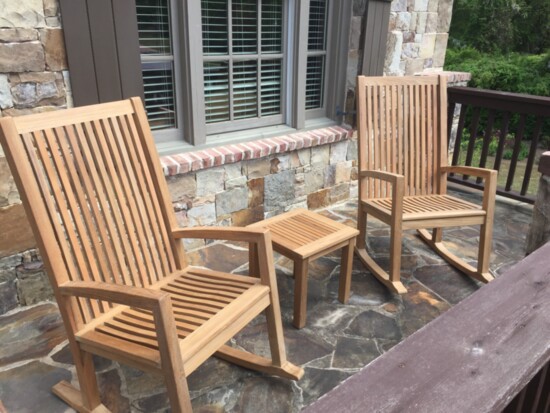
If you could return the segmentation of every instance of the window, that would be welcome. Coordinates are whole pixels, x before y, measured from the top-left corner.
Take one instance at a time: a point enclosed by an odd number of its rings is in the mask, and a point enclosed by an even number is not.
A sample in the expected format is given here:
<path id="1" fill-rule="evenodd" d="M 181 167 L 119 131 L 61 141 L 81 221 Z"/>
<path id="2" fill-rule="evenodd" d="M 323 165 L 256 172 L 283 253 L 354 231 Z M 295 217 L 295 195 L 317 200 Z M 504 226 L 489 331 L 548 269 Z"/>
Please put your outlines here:
<path id="1" fill-rule="evenodd" d="M 295 129 L 303 128 L 307 119 L 334 117 L 334 104 L 329 108 L 327 96 L 331 73 L 330 56 L 335 47 L 331 46 L 331 7 L 338 8 L 338 2 L 327 0 L 136 0 L 139 40 L 146 108 L 151 125 L 157 135 L 171 139 L 184 139 L 193 144 L 204 144 L 207 137 L 224 133 L 280 125 L 286 125 Z"/>
<path id="2" fill-rule="evenodd" d="M 216 0 L 201 0 L 204 92 L 207 132 L 220 132 L 282 123 L 282 93 L 284 60 L 283 45 L 284 22 L 283 17 L 284 7 L 283 0 L 234 0 L 230 1 Z"/>

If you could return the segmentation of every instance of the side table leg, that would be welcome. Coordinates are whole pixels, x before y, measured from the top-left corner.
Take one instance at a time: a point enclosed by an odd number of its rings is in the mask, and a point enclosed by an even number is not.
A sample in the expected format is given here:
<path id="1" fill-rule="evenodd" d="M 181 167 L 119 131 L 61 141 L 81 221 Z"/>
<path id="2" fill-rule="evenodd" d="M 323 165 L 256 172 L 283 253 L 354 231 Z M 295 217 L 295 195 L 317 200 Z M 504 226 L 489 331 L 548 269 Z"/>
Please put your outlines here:
<path id="1" fill-rule="evenodd" d="M 294 276 L 295 280 L 294 303 L 294 310 L 293 325 L 299 329 L 304 327 L 306 322 L 307 298 L 307 278 L 309 259 L 299 260 L 298 259 L 294 261 Z"/>
<path id="2" fill-rule="evenodd" d="M 342 250 L 341 264 L 339 284 L 339 291 L 338 296 L 340 303 L 347 304 L 350 294 L 351 278 L 351 274 L 353 262 L 353 255 L 355 243 L 355 238 L 352 238 L 347 245 Z"/>
<path id="3" fill-rule="evenodd" d="M 254 243 L 250 243 L 249 246 L 249 276 L 254 277 L 259 277 L 260 275 L 258 259 L 257 254 L 256 244 Z"/>

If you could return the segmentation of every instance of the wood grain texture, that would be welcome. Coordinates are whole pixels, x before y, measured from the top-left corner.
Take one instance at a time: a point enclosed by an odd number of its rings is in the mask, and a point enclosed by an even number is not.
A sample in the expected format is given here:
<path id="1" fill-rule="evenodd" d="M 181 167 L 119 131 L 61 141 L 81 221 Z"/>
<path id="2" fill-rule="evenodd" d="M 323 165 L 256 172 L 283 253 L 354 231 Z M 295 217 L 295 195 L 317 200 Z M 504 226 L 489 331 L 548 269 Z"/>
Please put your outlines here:
<path id="1" fill-rule="evenodd" d="M 548 263 L 550 244 L 546 244 L 500 277 L 473 294 L 383 355 L 321 399 L 305 409 L 303 413 L 337 411 L 342 413 L 364 411 L 364 406 L 374 412 L 500 412 L 550 360 L 550 267 Z"/>
<path id="2" fill-rule="evenodd" d="M 341 302 L 346 303 L 350 295 L 352 253 L 355 243 L 355 239 L 359 232 L 355 229 L 337 222 L 308 210 L 302 209 L 296 209 L 280 215 L 249 225 L 246 229 L 257 229 L 269 230 L 274 250 L 293 260 L 295 285 L 293 325 L 297 328 L 302 328 L 306 325 L 307 310 L 307 284 L 308 266 L 310 262 L 337 249 L 343 249 L 341 265 L 339 291 L 339 298 Z M 258 271 L 255 267 L 252 271 Z"/>
<path id="3" fill-rule="evenodd" d="M 444 76 L 400 77 L 368 77 L 358 76 L 358 93 L 359 178 L 358 228 L 361 234 L 357 244 L 357 255 L 379 280 L 395 292 L 404 293 L 406 289 L 400 281 L 400 262 L 402 230 L 433 228 L 434 238 L 422 232 L 422 238 L 438 253 L 453 265 L 474 278 L 487 282 L 493 278 L 489 273 L 489 267 L 496 186 L 496 171 L 481 168 L 461 167 L 447 167 L 447 115 L 446 80 Z M 443 245 L 441 228 L 461 225 L 481 225 L 481 231 L 477 270 L 458 257 L 450 253 Z M 365 251 L 366 228 L 369 214 L 390 226 L 390 267 L 388 273 L 373 261 Z M 447 174 L 474 175 L 485 182 L 483 204 L 479 206 L 445 194 Z M 461 114 L 462 122 L 465 115 Z"/>
<path id="4" fill-rule="evenodd" d="M 178 229 L 166 183 L 142 102 L 137 97 L 129 100 L 30 116 L 0 119 L 0 138 L 48 272 L 66 328 L 80 386 L 80 391 L 64 383 L 57 385 L 53 391 L 74 408 L 80 412 L 106 411 L 100 401 L 92 357 L 95 354 L 163 375 L 173 412 L 190 412 L 192 407 L 185 378 L 208 358 L 225 347 L 225 343 L 262 312 L 266 312 L 272 359 L 264 359 L 245 352 L 232 353 L 228 357 L 247 367 L 293 379 L 300 378 L 304 371 L 286 360 L 270 233 L 264 229 L 218 229 L 208 228 Z M 180 237 L 184 236 L 244 241 L 252 245 L 254 277 L 244 276 L 188 267 Z"/>

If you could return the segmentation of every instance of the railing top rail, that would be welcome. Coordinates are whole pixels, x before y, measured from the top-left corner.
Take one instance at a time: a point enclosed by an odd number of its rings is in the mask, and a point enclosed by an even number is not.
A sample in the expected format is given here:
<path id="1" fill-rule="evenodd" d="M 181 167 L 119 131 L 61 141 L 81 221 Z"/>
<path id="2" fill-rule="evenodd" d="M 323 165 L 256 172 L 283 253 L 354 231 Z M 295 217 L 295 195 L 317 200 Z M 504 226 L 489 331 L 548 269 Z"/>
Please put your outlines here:
<path id="1" fill-rule="evenodd" d="M 303 411 L 307 413 L 336 411 L 343 412 L 371 411 L 376 412 L 500 412 L 550 359 L 550 267 L 548 263 L 550 243 L 547 243 L 504 274 L 483 287 L 377 359 Z"/>
<path id="2" fill-rule="evenodd" d="M 524 113 L 550 117 L 550 97 L 532 95 L 498 91 L 465 87 L 448 87 L 448 99 L 450 103 L 457 103 L 517 113 Z"/>

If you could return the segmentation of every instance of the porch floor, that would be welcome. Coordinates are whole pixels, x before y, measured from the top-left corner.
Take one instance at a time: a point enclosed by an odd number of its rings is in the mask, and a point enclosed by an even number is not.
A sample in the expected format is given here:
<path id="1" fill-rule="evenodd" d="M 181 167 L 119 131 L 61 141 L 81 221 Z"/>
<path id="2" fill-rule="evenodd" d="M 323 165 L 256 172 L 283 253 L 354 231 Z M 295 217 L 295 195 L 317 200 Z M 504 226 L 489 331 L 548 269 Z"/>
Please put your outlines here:
<path id="1" fill-rule="evenodd" d="M 454 270 L 426 246 L 413 231 L 407 231 L 403 243 L 402 278 L 409 292 L 401 296 L 390 293 L 362 266 L 358 259 L 354 258 L 350 301 L 348 305 L 339 304 L 337 297 L 340 257 L 337 251 L 310 264 L 307 324 L 301 331 L 291 325 L 293 309 L 292 262 L 279 255 L 275 256 L 288 359 L 305 367 L 305 376 L 297 383 L 252 372 L 213 358 L 188 377 L 195 412 L 298 412 L 393 346 L 481 287 L 479 283 Z M 56 304 L 44 303 L 18 310 L 0 317 L 0 412 L 63 412 L 72 411 L 50 392 L 50 387 L 61 379 L 70 380 L 75 376 Z M 169 405 L 162 379 L 97 357 L 96 366 L 104 404 L 114 412 L 169 412 Z M 524 257 L 525 239 L 531 219 L 532 207 L 499 198 L 497 202 L 491 264 L 491 271 L 498 276 Z M 197 247 L 189 253 L 191 263 L 230 272 L 246 273 L 248 256 L 244 245 L 215 242 Z M 444 239 L 451 251 L 475 261 L 479 234 L 477 226 L 444 230 Z M 259 317 L 236 337 L 235 342 L 247 350 L 269 355 L 265 319 Z M 369 222 L 369 248 L 383 268 L 388 266 L 389 228 L 372 218 Z M 354 226 L 357 202 L 349 201 L 318 212 L 337 221 Z M 453 194 L 479 203 L 479 195 L 452 189 Z"/>

